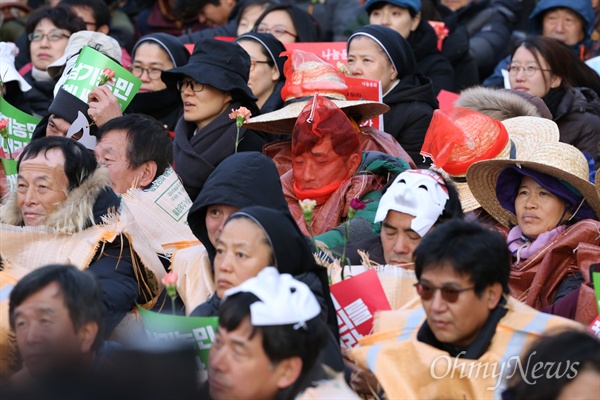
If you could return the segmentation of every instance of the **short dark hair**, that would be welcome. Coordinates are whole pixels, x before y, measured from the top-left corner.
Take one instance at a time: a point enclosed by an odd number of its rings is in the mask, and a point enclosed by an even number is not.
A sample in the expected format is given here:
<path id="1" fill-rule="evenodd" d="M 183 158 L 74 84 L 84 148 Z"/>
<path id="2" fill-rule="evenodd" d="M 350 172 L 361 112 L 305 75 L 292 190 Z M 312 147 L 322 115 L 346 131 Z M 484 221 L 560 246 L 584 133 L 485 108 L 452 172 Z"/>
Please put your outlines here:
<path id="1" fill-rule="evenodd" d="M 15 285 L 10 294 L 9 303 L 9 318 L 11 329 L 15 329 L 15 309 L 21 305 L 25 300 L 50 284 L 55 282 L 59 285 L 65 305 L 69 311 L 69 315 L 76 333 L 87 322 L 96 322 L 98 326 L 98 332 L 92 349 L 97 349 L 102 342 L 104 325 L 104 307 L 102 290 L 98 280 L 90 271 L 82 271 L 71 265 L 59 264 L 53 264 L 35 270 L 25 276 Z"/>
<path id="2" fill-rule="evenodd" d="M 302 369 L 299 378 L 292 386 L 292 392 L 297 392 L 303 389 L 304 379 L 317 360 L 318 356 L 326 342 L 326 328 L 318 316 L 306 322 L 307 329 L 294 329 L 292 325 L 264 326 L 254 326 L 250 334 L 250 340 L 258 332 L 262 332 L 262 346 L 271 363 L 275 364 L 287 358 L 294 357 L 300 357 L 302 361 Z M 250 316 L 250 305 L 259 300 L 254 294 L 247 292 L 241 292 L 225 299 L 219 310 L 219 325 L 229 331 L 235 330 L 245 318 Z"/>
<path id="3" fill-rule="evenodd" d="M 504 237 L 496 230 L 484 227 L 477 223 L 455 219 L 442 224 L 424 237 L 414 253 L 416 278 L 419 279 L 425 270 L 449 265 L 459 274 L 469 276 L 475 287 L 475 293 L 480 297 L 486 287 L 496 283 L 501 283 L 504 293 L 509 293 L 508 282 L 510 271 L 510 254 Z"/>
<path id="4" fill-rule="evenodd" d="M 447 200 L 442 213 L 434 225 L 435 226 L 453 219 L 463 219 L 464 215 L 458 192 L 456 188 L 450 179 L 445 179 L 443 175 L 436 171 L 433 171 L 441 177 L 445 184 L 446 190 L 447 188 L 449 198 Z"/>
<path id="5" fill-rule="evenodd" d="M 573 381 L 576 377 L 571 373 L 589 369 L 600 375 L 600 342 L 594 336 L 582 331 L 569 330 L 557 334 L 544 336 L 532 343 L 526 355 L 521 358 L 521 364 L 534 365 L 542 363 L 546 366 L 551 365 L 550 369 L 541 374 L 536 374 L 537 368 L 525 368 L 525 377 L 515 364 L 517 369 L 508 384 L 511 397 L 517 400 L 525 399 L 529 400 L 556 399 L 565 386 Z M 556 372 L 553 376 L 549 371 Z"/>
<path id="6" fill-rule="evenodd" d="M 22 162 L 36 157 L 40 154 L 45 154 L 50 150 L 55 148 L 61 150 L 65 159 L 64 171 L 68 179 L 69 184 L 68 191 L 72 190 L 78 187 L 97 169 L 98 165 L 95 157 L 91 151 L 75 140 L 69 138 L 53 136 L 47 136 L 31 141 L 24 149 L 19 159 L 17 166 L 18 171 Z"/>
<path id="7" fill-rule="evenodd" d="M 80 31 L 86 30 L 86 26 L 83 20 L 76 15 L 72 10 L 69 5 L 60 3 L 55 7 L 44 6 L 38 9 L 29 14 L 26 24 L 26 33 L 29 34 L 33 32 L 40 21 L 44 19 L 49 19 L 57 28 L 69 31 L 71 34 Z M 27 39 L 29 44 L 29 39 Z"/>
<path id="8" fill-rule="evenodd" d="M 74 7 L 86 8 L 90 9 L 94 17 L 95 21 L 96 29 L 104 25 L 109 26 L 111 17 L 109 8 L 105 1 L 101 0 L 63 0 L 60 2 L 70 5 L 71 7 L 76 6 Z"/>
<path id="9" fill-rule="evenodd" d="M 102 139 L 103 135 L 110 131 L 117 130 L 125 130 L 128 143 L 126 154 L 129 167 L 134 169 L 149 161 L 154 161 L 157 165 L 157 170 L 156 177 L 160 176 L 171 164 L 173 160 L 173 154 L 172 143 L 162 123 L 150 116 L 142 114 L 128 114 L 111 120 L 104 124 L 99 130 L 96 136 L 99 143 Z"/>

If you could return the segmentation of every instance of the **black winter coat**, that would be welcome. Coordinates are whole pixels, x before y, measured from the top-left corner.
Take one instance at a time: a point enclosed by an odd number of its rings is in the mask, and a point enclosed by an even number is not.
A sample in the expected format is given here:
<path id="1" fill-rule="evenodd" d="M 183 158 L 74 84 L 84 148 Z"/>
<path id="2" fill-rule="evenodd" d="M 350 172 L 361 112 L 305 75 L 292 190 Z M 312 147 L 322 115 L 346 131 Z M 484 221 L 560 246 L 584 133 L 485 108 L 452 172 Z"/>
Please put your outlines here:
<path id="1" fill-rule="evenodd" d="M 486 77 L 491 74 L 496 64 L 506 55 L 511 38 L 513 28 L 516 23 L 521 6 L 519 0 L 473 0 L 472 2 L 456 11 L 458 24 L 466 27 L 470 37 L 469 45 L 470 49 L 470 54 L 475 60 L 478 66 L 480 77 Z"/>
<path id="2" fill-rule="evenodd" d="M 210 175 L 200 193 L 194 202 L 188 214 L 187 220 L 191 230 L 206 248 L 212 266 L 214 260 L 215 249 L 209 238 L 206 226 L 205 219 L 208 206 L 215 204 L 222 204 L 232 206 L 239 209 L 255 205 L 260 205 L 282 211 L 289 212 L 288 206 L 283 194 L 280 178 L 273 160 L 259 152 L 243 152 L 229 156 L 218 165 Z"/>
<path id="3" fill-rule="evenodd" d="M 555 118 L 552 119 L 557 123 L 560 133 L 560 141 L 566 143 L 570 144 L 594 158 L 596 167 L 600 164 L 600 99 L 596 93 L 591 89 L 587 88 L 572 88 L 562 92 L 562 89 L 553 89 L 543 98 Z M 557 90 L 561 90 L 554 95 L 560 100 L 557 107 L 547 100 L 553 96 L 550 94 Z"/>
<path id="4" fill-rule="evenodd" d="M 422 19 L 416 30 L 411 33 L 407 39 L 412 49 L 419 68 L 426 77 L 430 78 L 436 95 L 443 89 L 447 91 L 455 92 L 454 72 L 451 64 L 440 52 L 437 47 L 437 35 L 427 21 Z"/>
<path id="5" fill-rule="evenodd" d="M 24 75 L 24 79 L 31 85 L 31 89 L 24 93 L 26 101 L 34 115 L 40 118 L 48 114 L 48 110 L 54 98 L 53 90 L 56 82 L 54 81 L 40 81 L 33 79 L 32 72 L 30 71 Z"/>
<path id="6" fill-rule="evenodd" d="M 134 269 L 131 249 L 128 241 L 124 236 L 120 236 L 111 243 L 106 243 L 99 248 L 88 268 L 99 280 L 102 287 L 105 310 L 105 338 L 109 338 L 113 330 L 133 307 L 137 301 L 141 304 L 147 302 L 142 293 L 138 292 L 138 286 Z M 106 215 L 109 211 L 118 209 L 120 205 L 120 199 L 112 190 L 107 188 L 98 197 L 93 208 L 95 223 L 99 225 L 102 221 L 102 216 Z M 135 262 L 140 265 L 139 259 Z"/>
<path id="7" fill-rule="evenodd" d="M 419 168 L 428 164 L 420 154 L 426 132 L 429 126 L 434 110 L 439 107 L 430 80 L 422 75 L 409 75 L 401 80 L 388 94 L 383 97 L 383 102 L 390 106 L 390 110 L 383 115 L 385 132 L 391 134 L 411 157 Z"/>
<path id="8" fill-rule="evenodd" d="M 242 104 L 233 102 L 222 114 L 194 135 L 197 125 L 191 122 L 186 122 L 182 117 L 178 122 L 175 128 L 175 138 L 173 142 L 174 168 L 183 181 L 183 185 L 191 199 L 195 200 L 207 179 L 214 169 L 229 155 L 234 154 L 237 131 L 235 121 L 228 117 L 232 109 L 238 109 Z M 267 141 L 263 134 L 240 128 L 238 152 L 253 151 L 262 151 L 262 147 Z"/>

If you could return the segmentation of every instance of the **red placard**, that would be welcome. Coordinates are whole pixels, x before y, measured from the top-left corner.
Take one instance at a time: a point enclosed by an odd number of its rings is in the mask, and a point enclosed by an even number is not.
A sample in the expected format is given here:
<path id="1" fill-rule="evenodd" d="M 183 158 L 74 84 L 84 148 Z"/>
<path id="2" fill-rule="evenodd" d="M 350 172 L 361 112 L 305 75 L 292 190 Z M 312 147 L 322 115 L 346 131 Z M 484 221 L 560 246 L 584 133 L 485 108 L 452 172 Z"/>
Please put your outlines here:
<path id="1" fill-rule="evenodd" d="M 444 111 L 453 108 L 455 101 L 458 99 L 459 95 L 453 92 L 448 91 L 444 90 L 441 90 L 438 95 L 437 98 L 439 105 L 440 110 Z"/>
<path id="2" fill-rule="evenodd" d="M 338 320 L 340 334 L 341 346 L 347 348 L 353 347 L 358 343 L 358 339 L 370 334 L 372 330 L 374 312 L 381 310 L 390 310 L 391 308 L 376 271 L 373 269 L 330 286 L 331 296 L 336 309 Z"/>
<path id="3" fill-rule="evenodd" d="M 366 100 L 382 102 L 381 81 L 373 80 L 346 76 L 345 80 L 348 87 L 348 91 L 347 100 Z M 384 130 L 383 121 L 383 114 L 370 120 L 363 122 L 360 126 L 371 126 L 377 129 Z"/>
<path id="4" fill-rule="evenodd" d="M 589 332 L 598 339 L 600 339 L 600 316 L 596 316 L 596 317 L 589 326 L 588 329 Z"/>
<path id="5" fill-rule="evenodd" d="M 347 58 L 346 42 L 307 42 L 303 43 L 293 43 L 285 44 L 285 46 L 288 51 L 299 50 L 313 53 L 323 60 L 337 67 L 337 63 L 340 62 L 346 64 Z"/>

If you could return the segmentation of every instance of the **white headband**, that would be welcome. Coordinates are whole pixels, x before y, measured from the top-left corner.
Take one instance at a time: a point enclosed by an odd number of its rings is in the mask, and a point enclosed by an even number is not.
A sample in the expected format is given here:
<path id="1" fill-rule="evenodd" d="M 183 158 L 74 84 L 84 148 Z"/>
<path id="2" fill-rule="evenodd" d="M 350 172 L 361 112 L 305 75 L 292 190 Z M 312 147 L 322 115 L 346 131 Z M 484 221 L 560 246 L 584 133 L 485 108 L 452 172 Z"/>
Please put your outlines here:
<path id="1" fill-rule="evenodd" d="M 306 328 L 306 322 L 320 314 L 321 308 L 315 296 L 307 285 L 295 279 L 290 274 L 280 274 L 275 267 L 266 267 L 255 277 L 249 279 L 238 286 L 227 290 L 224 294 L 224 299 L 237 293 L 244 292 L 249 292 L 257 296 L 260 300 L 250 305 L 251 322 L 253 326 L 274 326 L 294 324 L 294 329 Z"/>

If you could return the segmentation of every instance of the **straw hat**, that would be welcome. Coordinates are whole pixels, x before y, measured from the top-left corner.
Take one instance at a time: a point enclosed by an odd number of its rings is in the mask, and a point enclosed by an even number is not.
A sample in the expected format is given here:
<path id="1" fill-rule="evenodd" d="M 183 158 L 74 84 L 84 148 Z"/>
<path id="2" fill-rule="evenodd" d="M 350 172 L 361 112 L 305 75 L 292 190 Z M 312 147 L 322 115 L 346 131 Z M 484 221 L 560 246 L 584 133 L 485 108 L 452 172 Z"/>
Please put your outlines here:
<path id="1" fill-rule="evenodd" d="M 358 124 L 388 111 L 389 107 L 382 103 L 371 101 L 360 100 L 350 101 L 345 99 L 348 89 L 342 74 L 332 65 L 322 60 L 315 54 L 297 50 L 287 53 L 288 59 L 285 64 L 284 71 L 286 78 L 286 82 L 282 91 L 282 98 L 286 101 L 286 105 L 281 109 L 252 118 L 244 125 L 245 128 L 279 134 L 291 134 L 298 116 L 315 93 L 326 96 L 348 116 L 353 118 Z"/>
<path id="2" fill-rule="evenodd" d="M 504 168 L 511 166 L 519 168 L 527 168 L 563 180 L 578 190 L 595 213 L 600 217 L 600 198 L 595 187 L 589 180 L 589 167 L 585 156 L 576 147 L 563 143 L 557 142 L 544 144 L 527 154 L 523 154 L 516 160 L 490 160 L 477 162 L 468 169 L 467 180 L 472 193 L 476 199 L 487 212 L 504 226 L 511 227 L 517 224 L 516 215 L 502 207 L 496 196 L 496 180 Z"/>
<path id="3" fill-rule="evenodd" d="M 466 174 L 467 169 L 476 162 L 491 159 L 513 159 L 532 151 L 544 143 L 559 141 L 559 131 L 557 126 L 552 120 L 536 117 L 515 117 L 501 122 L 479 112 L 465 108 L 454 108 L 447 111 L 435 110 L 432 120 L 426 134 L 421 154 L 433 160 L 434 168 L 439 170 L 453 182 L 459 195 L 463 212 L 468 212 L 477 209 L 480 205 L 472 194 L 467 183 Z"/>

